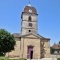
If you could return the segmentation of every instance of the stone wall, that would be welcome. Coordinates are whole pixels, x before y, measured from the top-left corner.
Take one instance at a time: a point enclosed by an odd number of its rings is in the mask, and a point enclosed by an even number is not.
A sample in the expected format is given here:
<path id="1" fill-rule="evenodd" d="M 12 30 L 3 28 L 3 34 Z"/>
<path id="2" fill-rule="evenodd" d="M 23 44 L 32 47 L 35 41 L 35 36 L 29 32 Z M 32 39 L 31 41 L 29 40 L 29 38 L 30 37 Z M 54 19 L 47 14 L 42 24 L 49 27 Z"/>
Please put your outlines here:
<path id="1" fill-rule="evenodd" d="M 21 39 L 21 54 L 23 55 L 20 55 L 24 58 L 27 58 L 27 47 L 30 45 L 34 46 L 33 47 L 33 56 L 34 60 L 36 57 L 37 59 L 40 58 L 40 39 L 39 39 L 36 37 L 32 35 L 22 38 Z"/>
<path id="2" fill-rule="evenodd" d="M 16 42 L 16 44 L 14 48 L 16 48 L 10 52 L 9 51 L 6 55 L 6 57 L 20 57 L 20 38 L 15 38 Z"/>
<path id="3" fill-rule="evenodd" d="M 60 58 L 60 55 L 56 55 L 52 54 L 51 57 L 52 58 Z"/>

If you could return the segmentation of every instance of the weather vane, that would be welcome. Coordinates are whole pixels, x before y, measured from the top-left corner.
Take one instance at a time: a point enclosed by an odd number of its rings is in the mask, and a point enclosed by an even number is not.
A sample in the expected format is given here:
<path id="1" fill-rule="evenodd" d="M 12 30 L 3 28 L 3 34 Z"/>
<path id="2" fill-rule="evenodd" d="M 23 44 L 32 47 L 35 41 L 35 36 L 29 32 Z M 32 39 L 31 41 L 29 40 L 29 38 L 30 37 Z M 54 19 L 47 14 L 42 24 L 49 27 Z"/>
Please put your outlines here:
<path id="1" fill-rule="evenodd" d="M 28 7 L 29 6 L 31 6 L 30 1 L 30 0 L 29 1 Z"/>
<path id="2" fill-rule="evenodd" d="M 30 4 L 30 0 L 29 0 L 29 4 Z"/>

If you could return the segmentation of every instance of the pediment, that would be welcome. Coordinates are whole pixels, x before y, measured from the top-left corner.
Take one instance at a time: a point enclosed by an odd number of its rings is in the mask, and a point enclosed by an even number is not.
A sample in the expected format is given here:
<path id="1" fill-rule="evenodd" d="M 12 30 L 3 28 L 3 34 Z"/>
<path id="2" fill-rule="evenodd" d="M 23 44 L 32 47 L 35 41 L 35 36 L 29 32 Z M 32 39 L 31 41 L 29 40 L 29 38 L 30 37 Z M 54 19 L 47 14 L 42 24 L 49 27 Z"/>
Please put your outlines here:
<path id="1" fill-rule="evenodd" d="M 39 37 L 33 34 L 30 34 L 24 37 L 33 38 L 37 38 Z"/>
<path id="2" fill-rule="evenodd" d="M 19 37 L 31 38 L 32 38 L 36 39 L 34 38 L 39 39 L 42 38 L 40 39 L 51 40 L 48 38 L 46 38 L 38 34 L 34 33 L 28 33 L 30 34 L 22 35 Z"/>
<path id="3" fill-rule="evenodd" d="M 30 33 L 30 34 L 23 35 L 22 37 L 33 38 L 42 38 L 40 36 L 34 33 Z"/>

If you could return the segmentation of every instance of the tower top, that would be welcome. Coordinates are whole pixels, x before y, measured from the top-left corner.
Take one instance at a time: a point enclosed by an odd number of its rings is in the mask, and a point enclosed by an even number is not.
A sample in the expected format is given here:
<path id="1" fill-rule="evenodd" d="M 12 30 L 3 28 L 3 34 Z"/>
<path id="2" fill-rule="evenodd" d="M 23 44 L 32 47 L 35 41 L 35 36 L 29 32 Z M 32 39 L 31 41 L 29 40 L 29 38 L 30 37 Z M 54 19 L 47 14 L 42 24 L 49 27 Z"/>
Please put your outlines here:
<path id="1" fill-rule="evenodd" d="M 37 14 L 37 11 L 35 7 L 31 6 L 30 2 L 30 0 L 28 5 L 24 7 L 23 13 L 26 13 Z"/>
<path id="2" fill-rule="evenodd" d="M 29 4 L 26 6 L 25 6 L 23 11 L 21 15 L 22 23 L 21 30 L 21 34 L 24 35 L 31 33 L 37 33 L 37 17 L 38 15 L 35 7 L 31 6 L 30 1 Z"/>

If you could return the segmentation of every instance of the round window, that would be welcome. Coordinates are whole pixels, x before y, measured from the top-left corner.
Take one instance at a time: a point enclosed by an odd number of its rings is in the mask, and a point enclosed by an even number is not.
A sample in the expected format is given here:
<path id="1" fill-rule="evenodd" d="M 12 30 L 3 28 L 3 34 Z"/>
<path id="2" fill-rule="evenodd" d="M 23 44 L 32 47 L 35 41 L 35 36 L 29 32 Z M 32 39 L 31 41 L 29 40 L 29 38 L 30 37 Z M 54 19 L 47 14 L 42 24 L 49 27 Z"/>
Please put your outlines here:
<path id="1" fill-rule="evenodd" d="M 31 32 L 31 30 L 28 31 Z"/>

